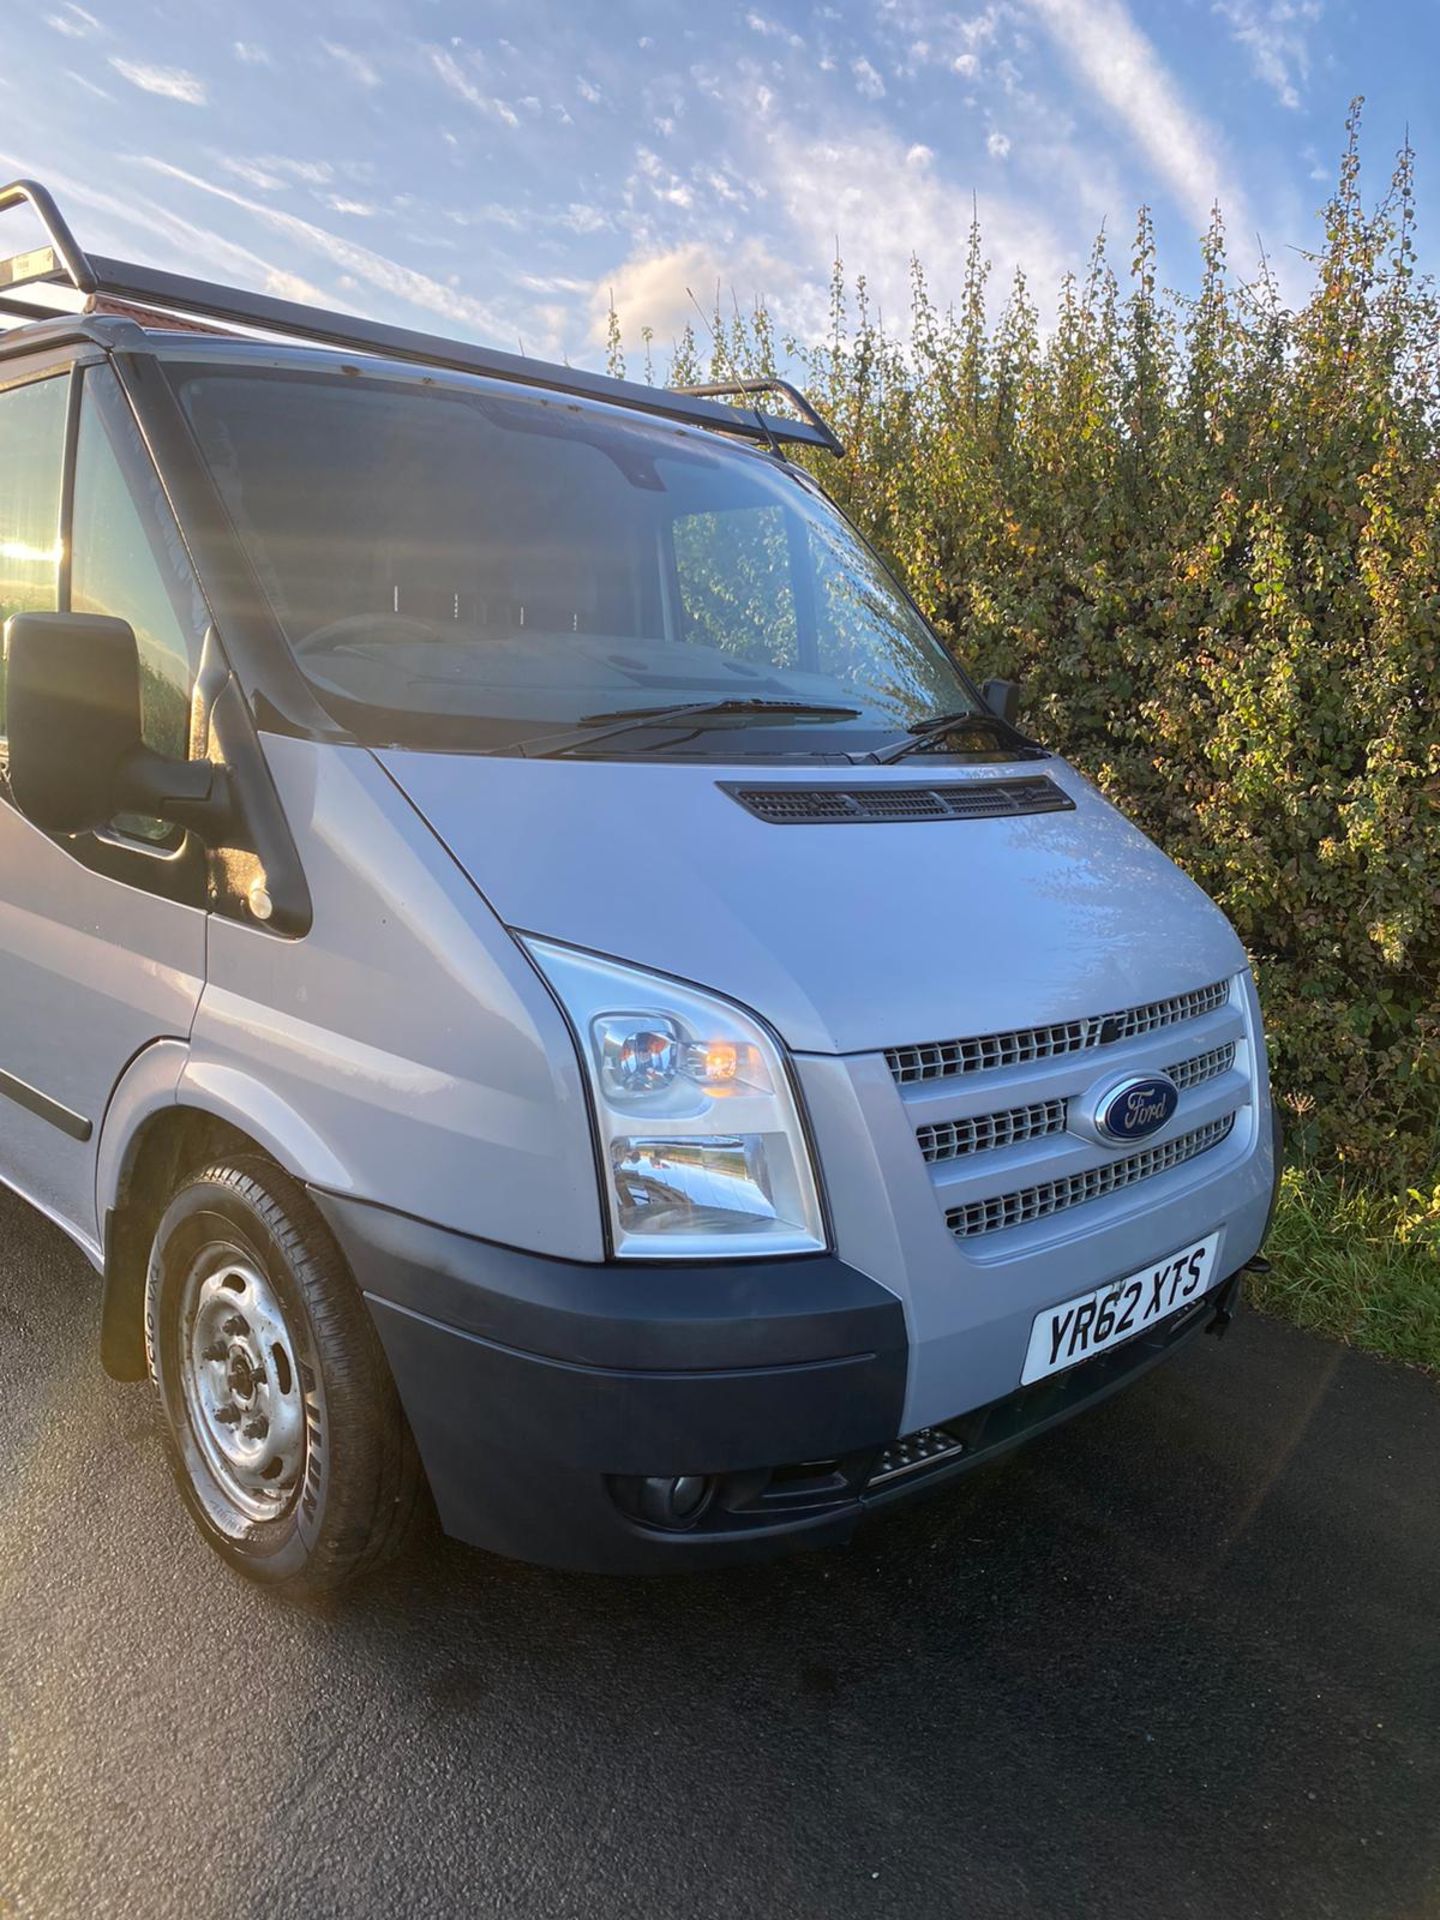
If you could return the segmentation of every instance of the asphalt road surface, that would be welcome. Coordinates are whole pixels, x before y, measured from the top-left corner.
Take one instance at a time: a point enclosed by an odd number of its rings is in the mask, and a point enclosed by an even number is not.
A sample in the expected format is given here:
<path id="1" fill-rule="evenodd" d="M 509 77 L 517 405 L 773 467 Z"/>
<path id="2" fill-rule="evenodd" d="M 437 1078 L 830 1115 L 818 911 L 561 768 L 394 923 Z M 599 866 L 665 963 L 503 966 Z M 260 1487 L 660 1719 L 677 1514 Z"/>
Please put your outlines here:
<path id="1" fill-rule="evenodd" d="M 168 1485 L 147 1388 L 107 1383 L 95 1359 L 96 1291 L 85 1263 L 49 1225 L 0 1195 L 0 1915 L 135 1920 L 284 1915 L 786 1916 L 1145 1916 L 1440 1916 L 1440 1395 L 1429 1382 L 1247 1314 L 1223 1343 L 1208 1338 L 1101 1411 L 834 1551 L 733 1574 L 630 1584 L 515 1567 L 432 1538 L 343 1607 L 310 1614 L 274 1603 L 230 1574 L 199 1544 Z"/>

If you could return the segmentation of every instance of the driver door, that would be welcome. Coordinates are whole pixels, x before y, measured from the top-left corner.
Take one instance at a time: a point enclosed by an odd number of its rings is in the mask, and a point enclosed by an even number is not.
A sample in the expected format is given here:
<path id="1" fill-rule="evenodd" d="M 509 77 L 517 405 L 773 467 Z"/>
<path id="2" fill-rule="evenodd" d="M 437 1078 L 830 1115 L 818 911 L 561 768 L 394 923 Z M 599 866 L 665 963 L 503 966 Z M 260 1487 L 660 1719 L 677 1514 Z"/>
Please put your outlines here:
<path id="1" fill-rule="evenodd" d="M 23 818 L 6 792 L 0 798 L 0 1177 L 95 1251 L 103 1235 L 95 1201 L 95 1155 L 105 1109 L 121 1073 L 144 1047 L 163 1036 L 187 1037 L 203 983 L 206 942 L 203 865 L 181 838 L 157 821 L 125 816 L 104 833 L 51 837 Z M 188 751 L 190 693 L 209 616 L 127 402 L 107 364 L 55 368 L 0 391 L 0 617 L 24 609 L 93 611 L 126 618 L 135 629 L 141 658 L 143 723 L 149 742 L 170 753 Z"/>

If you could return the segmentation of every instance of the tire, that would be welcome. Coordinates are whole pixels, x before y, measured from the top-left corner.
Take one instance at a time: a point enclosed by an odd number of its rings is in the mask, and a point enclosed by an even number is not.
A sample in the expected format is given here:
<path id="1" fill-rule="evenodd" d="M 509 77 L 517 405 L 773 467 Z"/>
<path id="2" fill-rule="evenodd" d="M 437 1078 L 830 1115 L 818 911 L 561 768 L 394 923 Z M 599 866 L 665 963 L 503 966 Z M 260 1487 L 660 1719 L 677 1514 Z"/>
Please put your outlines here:
<path id="1" fill-rule="evenodd" d="M 156 1231 L 147 1278 L 145 1312 L 146 1360 L 159 1398 L 169 1459 L 183 1498 L 203 1536 L 224 1559 L 248 1577 L 300 1598 L 332 1592 L 391 1557 L 400 1547 L 417 1507 L 422 1476 L 414 1445 L 369 1314 L 333 1237 L 300 1185 L 259 1157 L 217 1162 L 190 1176 L 174 1195 Z"/>

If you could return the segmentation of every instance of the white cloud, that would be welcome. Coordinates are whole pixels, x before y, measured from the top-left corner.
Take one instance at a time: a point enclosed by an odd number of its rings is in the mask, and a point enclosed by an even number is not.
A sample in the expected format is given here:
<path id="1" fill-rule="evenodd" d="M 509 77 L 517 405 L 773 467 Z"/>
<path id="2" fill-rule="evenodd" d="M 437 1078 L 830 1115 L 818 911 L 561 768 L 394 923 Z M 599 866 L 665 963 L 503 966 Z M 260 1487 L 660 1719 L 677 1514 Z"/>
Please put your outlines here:
<path id="1" fill-rule="evenodd" d="M 281 269 L 271 269 L 266 275 L 264 291 L 274 297 L 305 305 L 334 306 L 335 302 L 328 300 L 313 284 L 302 277 Z"/>
<path id="2" fill-rule="evenodd" d="M 1007 158 L 1011 150 L 1011 142 L 1007 135 L 997 131 L 992 131 L 987 138 L 986 145 L 987 151 L 992 158 L 1002 159 Z"/>
<path id="3" fill-rule="evenodd" d="M 1232 222 L 1241 231 L 1253 231 L 1242 193 L 1219 158 L 1221 143 L 1218 134 L 1203 118 L 1191 110 L 1150 40 L 1140 31 L 1122 0 L 1025 0 L 1032 13 L 1041 20 L 1083 80 L 1126 130 L 1191 219 L 1199 226 L 1207 224 L 1211 205 L 1219 198 Z"/>
<path id="4" fill-rule="evenodd" d="M 233 44 L 232 49 L 234 56 L 244 64 L 257 65 L 272 65 L 270 53 L 257 43 L 236 40 Z"/>
<path id="5" fill-rule="evenodd" d="M 323 39 L 321 43 L 324 50 L 349 76 L 355 83 L 368 91 L 380 86 L 380 75 L 371 62 L 354 50 L 338 43 Z"/>
<path id="6" fill-rule="evenodd" d="M 589 204 L 571 202 L 564 211 L 555 217 L 555 223 L 577 234 L 589 234 L 605 230 L 613 224 L 610 217 L 603 209 Z"/>
<path id="7" fill-rule="evenodd" d="M 806 45 L 804 37 L 756 11 L 749 11 L 745 16 L 745 24 L 751 31 L 764 37 L 783 39 L 792 49 L 802 50 Z"/>
<path id="8" fill-rule="evenodd" d="M 144 233 L 186 264 L 187 270 L 203 272 L 233 283 L 256 286 L 280 296 L 326 304 L 324 297 L 313 285 L 255 253 L 177 215 L 169 204 L 154 203 L 128 191 L 122 198 L 95 187 L 88 177 L 66 177 L 48 162 L 42 167 L 30 157 L 0 152 L 0 162 L 8 177 L 29 177 L 40 171 L 67 206 L 72 202 L 95 212 L 102 245 L 117 244 L 122 252 L 131 252 L 131 232 Z M 118 237 L 115 243 L 110 242 L 101 221 Z"/>
<path id="9" fill-rule="evenodd" d="M 519 116 L 505 101 L 487 93 L 474 82 L 451 54 L 439 49 L 431 49 L 431 61 L 436 74 L 448 89 L 467 104 L 512 128 L 519 126 Z"/>
<path id="10" fill-rule="evenodd" d="M 1012 2 L 989 4 L 979 12 L 968 16 L 937 5 L 934 0 L 882 0 L 876 26 L 905 45 L 905 72 L 910 73 L 926 67 L 949 67 L 970 78 L 980 69 L 980 53 L 998 38 L 1003 15 L 1013 16 Z"/>
<path id="11" fill-rule="evenodd" d="M 493 334 L 504 330 L 494 313 L 476 300 L 425 275 L 267 203 L 254 201 L 159 159 L 146 157 L 142 163 L 164 176 L 214 196 L 255 215 L 275 231 L 321 255 L 342 271 L 342 284 L 366 283 L 388 297 L 438 314 L 452 322 Z"/>
<path id="12" fill-rule="evenodd" d="M 66 4 L 60 12 L 45 16 L 48 25 L 66 37 L 77 39 L 85 39 L 104 31 L 100 21 L 83 7 L 73 4 Z"/>
<path id="13" fill-rule="evenodd" d="M 285 183 L 278 175 L 259 164 L 238 157 L 219 156 L 219 164 L 225 171 L 257 191 L 268 192 L 285 190 Z"/>
<path id="14" fill-rule="evenodd" d="M 851 61 L 851 71 L 854 77 L 857 89 L 863 97 L 874 100 L 883 97 L 886 90 L 883 78 L 870 61 L 862 56 Z"/>
<path id="15" fill-rule="evenodd" d="M 217 157 L 218 165 L 236 179 L 255 190 L 267 193 L 285 191 L 292 181 L 314 188 L 327 187 L 335 178 L 335 169 L 330 163 L 294 159 L 282 156 L 268 155 L 253 159 L 222 154 Z"/>
<path id="16" fill-rule="evenodd" d="M 753 240 L 732 251 L 699 241 L 667 251 L 639 251 L 593 285 L 590 301 L 590 341 L 604 345 L 612 295 L 628 346 L 638 349 L 642 328 L 649 326 L 662 345 L 677 339 L 687 325 L 693 326 L 704 347 L 708 337 L 706 327 L 718 293 L 727 306 L 732 293 L 744 305 L 751 296 L 776 291 L 793 281 L 793 270 Z"/>
<path id="17" fill-rule="evenodd" d="M 197 107 L 206 104 L 207 94 L 206 85 L 200 78 L 182 69 L 154 66 L 111 56 L 109 64 L 122 78 L 143 91 Z"/>
<path id="18" fill-rule="evenodd" d="M 303 161 L 269 155 L 260 163 L 265 167 L 290 176 L 303 183 L 310 185 L 325 185 L 334 178 L 334 168 L 327 162 Z"/>
<path id="19" fill-rule="evenodd" d="M 1287 109 L 1298 110 L 1301 105 L 1300 87 L 1308 80 L 1309 64 L 1306 30 L 1320 19 L 1322 8 L 1318 0 L 1235 0 L 1214 0 L 1213 11 L 1228 23 L 1233 39 L 1249 51 L 1253 70 Z"/>
<path id="20" fill-rule="evenodd" d="M 373 205 L 337 195 L 331 194 L 325 197 L 325 204 L 332 210 L 342 214 L 366 218 L 373 217 L 378 211 Z"/>
<path id="21" fill-rule="evenodd" d="M 685 209 L 691 208 L 694 202 L 694 194 L 691 186 L 682 176 L 671 169 L 650 149 L 638 147 L 634 157 L 634 171 L 626 182 L 627 193 L 633 194 L 642 187 L 662 203 Z"/>
<path id="22" fill-rule="evenodd" d="M 85 76 L 71 69 L 65 69 L 66 77 L 82 90 L 92 96 L 105 101 L 113 101 L 113 95 Z"/>
<path id="23" fill-rule="evenodd" d="M 911 258 L 918 256 L 940 301 L 956 297 L 963 282 L 972 209 L 972 181 L 947 179 L 928 154 L 877 128 L 836 140 L 807 140 L 786 126 L 770 136 L 768 185 L 790 229 L 780 247 L 800 276 L 785 320 L 813 339 L 827 331 L 825 281 L 837 239 L 850 278 L 863 272 L 887 325 L 903 335 L 909 315 Z M 1057 232 L 1049 210 L 1007 194 L 985 192 L 978 199 L 986 255 L 994 262 L 997 286 L 1006 290 L 1016 267 L 1023 267 L 1042 300 L 1074 258 L 1079 237 Z"/>
<path id="24" fill-rule="evenodd" d="M 431 49 L 431 60 L 433 68 L 445 86 L 468 104 L 480 108 L 487 106 L 488 102 L 483 94 L 465 75 L 451 54 L 439 49 Z"/>
<path id="25" fill-rule="evenodd" d="M 599 104 L 603 97 L 600 88 L 583 76 L 579 76 L 576 82 L 576 88 L 582 99 L 591 104 Z"/>
<path id="26" fill-rule="evenodd" d="M 516 283 L 527 291 L 545 294 L 581 294 L 591 297 L 594 292 L 593 283 L 564 274 L 546 275 L 521 274 Z"/>

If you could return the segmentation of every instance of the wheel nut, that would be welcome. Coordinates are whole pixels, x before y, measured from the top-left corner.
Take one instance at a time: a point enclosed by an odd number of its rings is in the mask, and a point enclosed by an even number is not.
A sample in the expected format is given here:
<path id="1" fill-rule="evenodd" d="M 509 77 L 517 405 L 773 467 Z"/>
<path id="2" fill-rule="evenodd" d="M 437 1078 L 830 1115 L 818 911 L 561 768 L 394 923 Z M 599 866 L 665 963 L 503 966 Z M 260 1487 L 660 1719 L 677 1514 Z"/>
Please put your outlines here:
<path id="1" fill-rule="evenodd" d="M 244 1437 L 251 1440 L 262 1440 L 268 1435 L 269 1427 L 269 1420 L 263 1416 L 259 1416 L 245 1423 L 242 1429 Z"/>
<path id="2" fill-rule="evenodd" d="M 228 1348 L 221 1342 L 217 1341 L 212 1343 L 202 1351 L 201 1358 L 207 1362 L 224 1362 L 228 1356 Z"/>
<path id="3" fill-rule="evenodd" d="M 248 1325 L 244 1318 L 237 1314 L 233 1314 L 225 1320 L 222 1331 L 233 1338 L 237 1338 L 248 1332 Z"/>
<path id="4" fill-rule="evenodd" d="M 216 1410 L 214 1417 L 217 1422 L 229 1426 L 236 1425 L 241 1419 L 241 1413 L 239 1408 L 233 1405 L 228 1405 Z"/>

